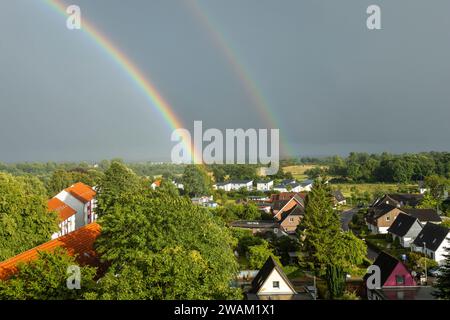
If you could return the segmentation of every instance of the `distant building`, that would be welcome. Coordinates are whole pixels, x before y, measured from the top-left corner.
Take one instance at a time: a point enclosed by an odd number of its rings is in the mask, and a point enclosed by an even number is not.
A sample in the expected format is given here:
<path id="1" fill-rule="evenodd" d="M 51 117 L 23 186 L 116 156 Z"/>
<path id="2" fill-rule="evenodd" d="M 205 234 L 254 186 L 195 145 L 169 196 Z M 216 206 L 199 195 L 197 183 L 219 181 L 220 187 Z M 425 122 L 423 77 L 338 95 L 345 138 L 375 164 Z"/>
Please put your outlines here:
<path id="1" fill-rule="evenodd" d="M 346 205 L 346 199 L 340 190 L 336 190 L 332 192 L 333 202 L 335 207 L 342 205 Z"/>
<path id="2" fill-rule="evenodd" d="M 257 181 L 256 184 L 256 189 L 259 191 L 267 191 L 272 190 L 274 185 L 274 181 L 272 180 L 268 180 L 270 181 Z"/>
<path id="3" fill-rule="evenodd" d="M 91 187 L 83 183 L 79 182 L 61 191 L 54 197 L 58 199 L 74 210 L 76 211 L 75 218 L 75 230 L 97 220 L 97 216 L 95 213 L 96 201 L 95 202 L 96 191 Z"/>
<path id="4" fill-rule="evenodd" d="M 213 185 L 213 188 L 217 190 L 222 190 L 226 191 L 239 190 L 243 188 L 244 188 L 250 192 L 253 188 L 253 180 L 232 180 L 232 181 L 217 183 Z"/>
<path id="5" fill-rule="evenodd" d="M 422 194 L 394 193 L 396 194 L 386 194 L 376 199 L 372 205 L 372 207 L 377 207 L 385 205 L 388 205 L 400 208 L 405 206 L 414 207 L 420 204 L 423 199 L 424 195 Z"/>
<path id="6" fill-rule="evenodd" d="M 211 196 L 207 196 L 197 197 L 191 199 L 192 203 L 198 205 L 205 207 L 211 208 L 215 208 L 219 205 L 214 201 L 212 194 Z"/>
<path id="7" fill-rule="evenodd" d="M 279 223 L 281 229 L 288 234 L 293 234 L 297 231 L 296 230 L 304 216 L 304 207 L 300 205 L 296 205 L 295 207 L 289 210 L 283 212 L 281 215 Z"/>
<path id="8" fill-rule="evenodd" d="M 434 209 L 429 209 L 407 208 L 402 208 L 401 210 L 407 214 L 418 219 L 422 224 L 427 224 L 425 223 L 430 222 L 438 224 L 442 223 L 442 219 L 439 215 L 437 211 Z"/>

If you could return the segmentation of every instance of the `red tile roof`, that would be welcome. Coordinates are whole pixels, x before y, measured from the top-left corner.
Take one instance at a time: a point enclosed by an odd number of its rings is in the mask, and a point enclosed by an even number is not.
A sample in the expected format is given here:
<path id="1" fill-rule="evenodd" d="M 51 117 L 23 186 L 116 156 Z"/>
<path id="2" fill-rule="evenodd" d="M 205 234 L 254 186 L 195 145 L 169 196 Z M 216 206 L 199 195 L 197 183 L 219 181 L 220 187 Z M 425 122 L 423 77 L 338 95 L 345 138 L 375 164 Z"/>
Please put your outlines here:
<path id="1" fill-rule="evenodd" d="M 161 180 L 157 180 L 152 183 L 157 187 L 160 187 L 161 183 Z"/>
<path id="2" fill-rule="evenodd" d="M 81 182 L 79 182 L 69 187 L 64 190 L 66 191 L 79 200 L 84 203 L 86 203 L 90 201 L 95 197 L 96 193 L 93 189 L 93 188 Z"/>
<path id="3" fill-rule="evenodd" d="M 0 262 L 0 280 L 5 280 L 14 274 L 18 271 L 17 266 L 20 263 L 24 263 L 32 261 L 38 258 L 38 252 L 52 252 L 57 248 L 65 248 L 70 256 L 76 256 L 76 261 L 82 265 L 88 265 L 99 266 L 99 261 L 98 256 L 93 247 L 94 242 L 100 234 L 100 226 L 94 222 L 66 235 L 47 242 L 43 244 L 2 262 Z"/>
<path id="4" fill-rule="evenodd" d="M 76 210 L 75 210 L 60 200 L 56 198 L 53 198 L 48 201 L 48 210 L 51 211 L 57 212 L 59 217 L 61 221 L 64 221 L 76 213 Z"/>

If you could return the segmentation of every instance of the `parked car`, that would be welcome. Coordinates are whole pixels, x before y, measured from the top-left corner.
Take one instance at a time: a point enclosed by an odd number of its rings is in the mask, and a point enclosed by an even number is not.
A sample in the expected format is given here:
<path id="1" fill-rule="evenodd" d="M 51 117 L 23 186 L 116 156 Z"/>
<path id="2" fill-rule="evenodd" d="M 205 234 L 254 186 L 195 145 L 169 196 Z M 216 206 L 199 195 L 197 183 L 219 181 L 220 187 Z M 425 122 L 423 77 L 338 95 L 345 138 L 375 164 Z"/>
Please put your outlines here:
<path id="1" fill-rule="evenodd" d="M 428 269 L 428 274 L 431 276 L 436 277 L 440 276 L 442 274 L 442 270 L 441 272 L 440 268 L 433 268 L 429 270 Z"/>

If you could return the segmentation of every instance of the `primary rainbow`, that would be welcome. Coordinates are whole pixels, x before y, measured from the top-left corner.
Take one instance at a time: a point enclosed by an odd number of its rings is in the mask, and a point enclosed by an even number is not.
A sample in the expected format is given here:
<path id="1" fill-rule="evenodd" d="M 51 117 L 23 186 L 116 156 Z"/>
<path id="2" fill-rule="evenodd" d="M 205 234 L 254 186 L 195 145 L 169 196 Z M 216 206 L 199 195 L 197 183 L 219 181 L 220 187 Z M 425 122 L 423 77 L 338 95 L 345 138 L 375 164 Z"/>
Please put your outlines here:
<path id="1" fill-rule="evenodd" d="M 170 106 L 158 91 L 149 78 L 145 76 L 129 58 L 124 54 L 104 35 L 88 21 L 82 16 L 81 29 L 94 40 L 94 42 L 110 56 L 143 92 L 153 107 L 154 106 L 158 111 L 164 120 L 172 130 L 180 128 L 184 128 L 184 126 Z M 56 11 L 66 17 L 68 16 L 66 12 L 67 6 L 59 0 L 45 0 L 43 1 Z M 191 158 L 196 156 L 192 150 L 192 146 L 187 144 L 185 139 L 183 140 Z"/>

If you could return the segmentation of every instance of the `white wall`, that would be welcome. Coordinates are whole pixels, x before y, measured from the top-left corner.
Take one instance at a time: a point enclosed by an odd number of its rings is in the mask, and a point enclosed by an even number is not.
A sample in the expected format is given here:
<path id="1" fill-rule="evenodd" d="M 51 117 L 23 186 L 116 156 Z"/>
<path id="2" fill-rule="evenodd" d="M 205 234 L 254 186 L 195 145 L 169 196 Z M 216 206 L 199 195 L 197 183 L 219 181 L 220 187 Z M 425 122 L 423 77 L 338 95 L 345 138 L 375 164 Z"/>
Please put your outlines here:
<path id="1" fill-rule="evenodd" d="M 268 191 L 272 189 L 273 187 L 273 181 L 266 183 L 257 183 L 257 190 L 262 191 Z"/>
<path id="2" fill-rule="evenodd" d="M 448 238 L 446 238 L 442 243 L 435 253 L 435 261 L 439 263 L 441 266 L 445 261 L 446 257 L 443 255 L 447 254 L 446 248 L 450 248 L 450 242 Z"/>
<path id="3" fill-rule="evenodd" d="M 55 239 L 59 237 L 67 234 L 73 231 L 75 231 L 76 227 L 75 222 L 75 215 L 73 215 L 67 219 L 66 220 L 59 223 L 59 232 L 54 233 L 51 237 L 51 239 Z M 66 225 L 67 227 L 67 233 L 66 230 Z"/>
<path id="4" fill-rule="evenodd" d="M 64 190 L 55 196 L 57 198 L 72 208 L 76 211 L 75 218 L 75 228 L 77 229 L 85 225 L 85 204 L 71 195 L 71 194 Z"/>
<path id="5" fill-rule="evenodd" d="M 272 272 L 266 280 L 258 293 L 260 295 L 282 294 L 294 294 L 294 293 L 281 276 L 274 268 Z M 279 283 L 279 288 L 273 288 L 273 281 L 278 281 Z"/>

